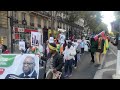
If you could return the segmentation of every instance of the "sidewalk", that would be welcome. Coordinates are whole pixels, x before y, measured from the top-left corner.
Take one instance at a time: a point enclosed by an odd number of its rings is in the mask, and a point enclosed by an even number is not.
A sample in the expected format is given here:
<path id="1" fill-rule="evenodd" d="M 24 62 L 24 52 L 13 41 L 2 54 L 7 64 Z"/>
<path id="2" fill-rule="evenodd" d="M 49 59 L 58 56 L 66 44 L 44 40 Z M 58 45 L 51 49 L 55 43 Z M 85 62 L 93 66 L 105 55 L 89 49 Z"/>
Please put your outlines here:
<path id="1" fill-rule="evenodd" d="M 116 46 L 115 48 L 112 44 L 110 50 L 108 50 L 106 55 L 105 55 L 103 64 L 101 68 L 99 67 L 97 72 L 96 73 L 94 77 L 94 79 L 112 79 L 112 75 L 116 73 L 116 63 L 117 57 L 117 53 L 116 49 L 117 51 Z"/>

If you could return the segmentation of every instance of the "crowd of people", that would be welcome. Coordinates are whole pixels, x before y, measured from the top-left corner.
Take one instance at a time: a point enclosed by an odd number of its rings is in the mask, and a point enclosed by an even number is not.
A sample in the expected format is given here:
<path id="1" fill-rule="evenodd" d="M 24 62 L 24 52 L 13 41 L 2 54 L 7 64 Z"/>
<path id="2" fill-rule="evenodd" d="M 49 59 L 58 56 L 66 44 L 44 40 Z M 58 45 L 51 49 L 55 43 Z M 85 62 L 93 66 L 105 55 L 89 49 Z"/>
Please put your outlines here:
<path id="1" fill-rule="evenodd" d="M 110 49 L 109 48 L 109 37 L 105 35 L 105 37 L 102 37 L 102 35 L 98 35 L 98 36 L 97 40 L 93 35 L 90 39 L 90 42 L 88 46 L 88 44 L 85 40 L 85 38 L 70 40 L 64 40 L 64 43 L 60 43 L 59 40 L 55 39 L 52 36 L 52 41 L 48 39 L 44 45 L 41 44 L 37 47 L 31 46 L 30 43 L 25 43 L 25 50 L 22 50 L 22 53 L 33 54 L 35 54 L 39 56 L 40 58 L 40 60 L 42 60 L 46 62 L 45 68 L 46 70 L 45 79 L 62 79 L 67 77 L 71 77 L 72 76 L 73 68 L 77 69 L 77 64 L 80 60 L 81 55 L 84 55 L 85 52 L 83 51 L 86 51 L 86 44 L 88 48 L 89 47 L 90 47 L 88 51 L 91 53 L 91 62 L 96 63 L 96 67 L 100 66 L 102 63 L 102 54 L 106 54 L 106 50 Z M 6 53 L 8 54 L 9 52 L 5 46 L 4 45 L 0 45 L 0 49 L 2 49 L 2 53 Z"/>

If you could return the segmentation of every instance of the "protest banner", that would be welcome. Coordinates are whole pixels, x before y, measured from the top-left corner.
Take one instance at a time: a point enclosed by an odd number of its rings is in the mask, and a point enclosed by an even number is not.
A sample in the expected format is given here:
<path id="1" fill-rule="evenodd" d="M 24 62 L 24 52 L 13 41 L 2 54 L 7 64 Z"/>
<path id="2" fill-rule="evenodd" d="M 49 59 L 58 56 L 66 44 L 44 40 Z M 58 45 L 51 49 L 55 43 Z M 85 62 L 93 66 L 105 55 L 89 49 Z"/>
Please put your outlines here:
<path id="1" fill-rule="evenodd" d="M 25 42 L 23 41 L 19 41 L 19 50 L 25 50 Z"/>
<path id="2" fill-rule="evenodd" d="M 31 46 L 39 46 L 39 45 L 41 41 L 39 40 L 41 40 L 40 37 L 41 39 L 40 35 L 41 37 L 40 33 L 36 32 L 31 32 Z"/>
<path id="3" fill-rule="evenodd" d="M 33 54 L 22 54 L 24 55 L 18 54 L 8 54 L 10 55 L 6 54 L 1 54 L 0 57 L 0 79 L 38 79 L 39 73 L 39 58 Z"/>

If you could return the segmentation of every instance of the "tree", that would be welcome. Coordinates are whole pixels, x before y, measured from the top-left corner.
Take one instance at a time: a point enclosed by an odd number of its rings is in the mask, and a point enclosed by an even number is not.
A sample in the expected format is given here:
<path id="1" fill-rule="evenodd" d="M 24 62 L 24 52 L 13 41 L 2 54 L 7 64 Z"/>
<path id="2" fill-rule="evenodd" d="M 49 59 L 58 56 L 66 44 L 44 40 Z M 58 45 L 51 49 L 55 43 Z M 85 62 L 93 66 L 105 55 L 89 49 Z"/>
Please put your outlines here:
<path id="1" fill-rule="evenodd" d="M 116 19 L 120 19 L 120 11 L 114 11 L 114 14 Z"/>
<path id="2" fill-rule="evenodd" d="M 82 12 L 81 12 L 83 16 L 81 17 L 83 18 L 85 23 L 85 27 L 89 27 L 89 28 L 92 32 L 96 32 L 96 28 L 100 25 L 98 24 L 101 24 L 101 20 L 102 16 L 101 17 L 100 11 L 84 11 Z"/>

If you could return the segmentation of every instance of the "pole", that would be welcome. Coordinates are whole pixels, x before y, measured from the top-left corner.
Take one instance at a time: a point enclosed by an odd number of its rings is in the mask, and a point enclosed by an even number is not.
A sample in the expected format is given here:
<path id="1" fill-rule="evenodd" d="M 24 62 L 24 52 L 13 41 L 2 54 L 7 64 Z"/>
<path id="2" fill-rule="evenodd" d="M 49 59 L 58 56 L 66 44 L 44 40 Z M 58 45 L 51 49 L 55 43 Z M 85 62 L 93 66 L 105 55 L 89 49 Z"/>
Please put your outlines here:
<path id="1" fill-rule="evenodd" d="M 11 53 L 13 53 L 13 42 L 12 38 L 13 30 L 13 10 L 12 12 L 12 16 L 10 18 L 11 22 L 10 20 L 11 32 Z"/>
<path id="2" fill-rule="evenodd" d="M 68 41 L 69 39 L 69 27 L 68 29 Z"/>
<path id="3" fill-rule="evenodd" d="M 119 32 L 116 37 L 116 39 L 118 43 L 117 48 L 118 48 L 117 59 L 116 74 L 113 75 L 113 79 L 120 79 L 120 20 L 118 23 L 119 27 L 118 25 L 119 30 L 118 28 Z"/>

